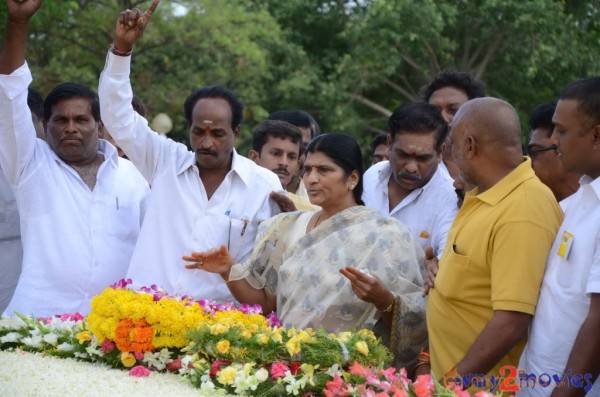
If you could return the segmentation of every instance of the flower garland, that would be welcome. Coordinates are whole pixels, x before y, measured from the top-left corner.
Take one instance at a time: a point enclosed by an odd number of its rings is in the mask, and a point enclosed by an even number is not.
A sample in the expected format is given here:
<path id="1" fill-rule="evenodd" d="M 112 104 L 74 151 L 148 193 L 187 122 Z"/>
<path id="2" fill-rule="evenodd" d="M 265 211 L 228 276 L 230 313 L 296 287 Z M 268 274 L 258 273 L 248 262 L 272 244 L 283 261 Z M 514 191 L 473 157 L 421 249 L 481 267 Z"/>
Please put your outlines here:
<path id="1" fill-rule="evenodd" d="M 411 383 L 403 370 L 397 373 L 393 368 L 384 369 L 391 360 L 390 353 L 369 330 L 331 334 L 322 330 L 283 328 L 275 315 L 261 316 L 261 307 L 245 305 L 236 308 L 233 304 L 217 305 L 207 301 L 196 301 L 188 297 L 170 296 L 154 286 L 136 291 L 129 289 L 130 280 L 122 280 L 92 299 L 92 312 L 85 318 L 79 314 L 67 314 L 50 318 L 37 319 L 20 315 L 0 328 L 0 350 L 24 350 L 56 356 L 106 364 L 116 368 L 128 369 L 131 376 L 146 377 L 153 371 L 175 373 L 185 377 L 205 394 L 228 394 L 266 396 L 294 395 L 357 396 L 361 395 L 428 397 L 465 397 L 470 395 L 456 387 L 443 387 L 428 376 Z M 492 395 L 479 393 L 477 397 Z"/>

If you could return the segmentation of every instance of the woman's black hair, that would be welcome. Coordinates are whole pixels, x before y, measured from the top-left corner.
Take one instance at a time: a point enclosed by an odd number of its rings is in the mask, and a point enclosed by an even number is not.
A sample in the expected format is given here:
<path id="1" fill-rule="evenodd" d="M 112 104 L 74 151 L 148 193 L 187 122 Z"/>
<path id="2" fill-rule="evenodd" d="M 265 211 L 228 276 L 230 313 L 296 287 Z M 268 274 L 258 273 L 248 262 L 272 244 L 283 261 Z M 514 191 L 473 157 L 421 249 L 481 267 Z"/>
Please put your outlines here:
<path id="1" fill-rule="evenodd" d="M 329 133 L 316 136 L 307 146 L 306 152 L 309 153 L 321 152 L 330 158 L 334 163 L 342 168 L 346 177 L 350 176 L 354 170 L 358 171 L 359 179 L 357 184 L 353 191 L 354 198 L 357 204 L 364 205 L 362 200 L 363 184 L 363 161 L 360 147 L 357 141 L 350 136 L 337 133 Z"/>

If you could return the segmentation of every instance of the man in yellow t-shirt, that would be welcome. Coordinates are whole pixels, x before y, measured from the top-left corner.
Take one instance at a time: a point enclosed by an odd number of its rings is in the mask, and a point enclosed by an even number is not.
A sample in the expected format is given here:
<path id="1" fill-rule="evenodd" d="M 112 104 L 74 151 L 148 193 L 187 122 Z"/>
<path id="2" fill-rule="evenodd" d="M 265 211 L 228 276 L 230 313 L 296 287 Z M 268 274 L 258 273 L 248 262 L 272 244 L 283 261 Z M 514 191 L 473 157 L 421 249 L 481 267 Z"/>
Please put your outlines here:
<path id="1" fill-rule="evenodd" d="M 535 176 L 529 159 L 522 157 L 520 123 L 514 108 L 502 100 L 488 97 L 470 100 L 460 108 L 454 119 L 451 134 L 453 156 L 458 166 L 461 178 L 476 188 L 467 194 L 448 235 L 447 244 L 441 258 L 434 288 L 429 291 L 427 314 L 432 370 L 436 376 L 463 384 L 498 391 L 498 376 L 511 376 L 509 368 L 501 369 L 504 365 L 517 365 L 537 301 L 547 255 L 562 219 L 561 211 L 551 191 Z"/>

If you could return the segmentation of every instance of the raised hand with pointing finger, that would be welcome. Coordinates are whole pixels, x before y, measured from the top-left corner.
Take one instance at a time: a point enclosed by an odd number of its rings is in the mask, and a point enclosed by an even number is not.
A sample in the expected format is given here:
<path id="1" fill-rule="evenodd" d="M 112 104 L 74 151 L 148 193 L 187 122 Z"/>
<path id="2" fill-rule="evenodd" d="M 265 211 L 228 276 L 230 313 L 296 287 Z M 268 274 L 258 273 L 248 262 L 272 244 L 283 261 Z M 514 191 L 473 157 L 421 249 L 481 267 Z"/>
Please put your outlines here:
<path id="1" fill-rule="evenodd" d="M 115 38 L 112 49 L 113 53 L 123 56 L 130 55 L 134 44 L 141 38 L 150 19 L 161 0 L 153 0 L 153 1 L 149 8 L 143 13 L 137 8 L 131 9 L 133 10 L 128 9 L 120 13 L 116 26 L 115 33 Z"/>

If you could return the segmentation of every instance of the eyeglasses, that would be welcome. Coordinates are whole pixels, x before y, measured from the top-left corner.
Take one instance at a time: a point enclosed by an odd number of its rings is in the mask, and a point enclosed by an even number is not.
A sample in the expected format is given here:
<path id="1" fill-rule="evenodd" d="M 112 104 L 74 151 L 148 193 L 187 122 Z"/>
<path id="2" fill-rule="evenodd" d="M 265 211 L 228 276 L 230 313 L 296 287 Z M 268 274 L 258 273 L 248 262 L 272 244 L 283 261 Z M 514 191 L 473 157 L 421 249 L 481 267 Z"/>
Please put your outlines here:
<path id="1" fill-rule="evenodd" d="M 527 148 L 527 153 L 532 160 L 538 155 L 536 154 L 543 152 L 552 150 L 556 152 L 557 148 L 558 147 L 554 144 L 547 147 L 539 147 Z"/>

